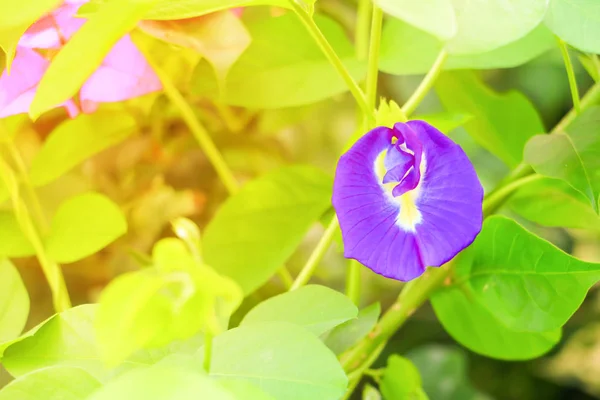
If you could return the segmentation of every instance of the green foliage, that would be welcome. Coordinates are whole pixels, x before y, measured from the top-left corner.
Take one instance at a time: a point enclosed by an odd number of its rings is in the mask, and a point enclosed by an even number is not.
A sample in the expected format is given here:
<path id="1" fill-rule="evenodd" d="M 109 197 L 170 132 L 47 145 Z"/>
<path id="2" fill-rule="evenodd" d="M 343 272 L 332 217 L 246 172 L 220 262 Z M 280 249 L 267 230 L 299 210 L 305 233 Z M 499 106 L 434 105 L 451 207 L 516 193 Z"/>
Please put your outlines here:
<path id="1" fill-rule="evenodd" d="M 198 68 L 193 79 L 193 88 L 196 93 L 205 95 L 232 105 L 254 108 L 279 108 L 297 106 L 313 103 L 333 96 L 347 90 L 345 83 L 295 15 L 290 13 L 277 17 L 266 16 L 262 18 L 249 19 L 245 23 L 252 39 L 251 44 L 233 65 L 227 74 L 223 93 L 219 93 L 219 89 L 214 76 L 207 75 L 206 68 Z M 365 64 L 354 58 L 354 49 L 340 26 L 327 17 L 316 15 L 315 20 L 331 45 L 355 79 L 361 80 L 365 73 Z"/>
<path id="2" fill-rule="evenodd" d="M 330 205 L 331 179 L 316 168 L 305 166 L 293 166 L 277 170 L 246 184 L 239 193 L 226 200 L 206 228 L 203 243 L 203 250 L 205 261 L 220 273 L 230 277 L 240 285 L 246 294 L 250 293 L 267 281 L 293 252 L 303 238 L 308 229 Z"/>
<path id="3" fill-rule="evenodd" d="M 337 326 L 329 332 L 322 336 L 325 343 L 335 354 L 340 354 L 354 345 L 363 338 L 373 329 L 377 322 L 381 312 L 381 308 L 379 303 L 375 303 L 360 310 L 356 318 Z"/>
<path id="4" fill-rule="evenodd" d="M 50 233 L 45 242 L 45 246 L 49 255 L 54 261 L 62 263 L 72 262 L 88 256 L 105 247 L 126 232 L 127 228 L 126 220 L 117 205 L 105 196 L 97 193 L 86 193 L 81 195 L 70 198 L 62 204 L 52 219 Z"/>
<path id="5" fill-rule="evenodd" d="M 547 178 L 543 178 L 532 182 L 522 187 L 508 200 L 507 205 L 512 211 L 529 220 L 544 226 L 585 229 L 596 232 L 600 231 L 600 217 L 592 208 L 588 200 L 585 196 L 562 180 Z"/>
<path id="6" fill-rule="evenodd" d="M 513 221 L 502 217 L 491 217 L 486 220 L 482 231 L 472 246 L 455 259 L 455 274 L 451 283 L 433 296 L 433 304 L 439 318 L 449 332 L 459 341 L 475 351 L 496 357 L 510 359 L 518 359 L 542 353 L 551 347 L 558 337 L 555 332 L 563 326 L 580 305 L 590 287 L 600 279 L 600 265 L 581 261 L 564 253 L 552 245 L 528 232 Z M 527 349 L 520 348 L 527 341 L 531 342 Z M 484 330 L 490 332 L 483 336 Z"/>
<path id="7" fill-rule="evenodd" d="M 600 188 L 600 138 L 597 133 L 597 127 L 600 120 L 600 106 L 594 106 L 585 111 L 563 131 L 550 135 L 541 135 L 533 137 L 527 144 L 525 151 L 525 158 L 539 174 L 564 180 L 588 198 L 595 211 L 599 212 Z"/>
<path id="8" fill-rule="evenodd" d="M 444 47 L 443 43 L 434 37 L 402 21 L 392 19 L 385 22 L 382 34 L 380 62 L 380 69 L 384 72 L 397 75 L 426 73 L 431 67 L 436 57 Z M 544 25 L 539 25 L 525 36 L 515 41 L 492 50 L 470 54 L 450 54 L 443 66 L 444 70 L 509 68 L 521 65 L 541 55 L 556 46 L 556 41 L 550 31 Z"/>
<path id="9" fill-rule="evenodd" d="M 465 124 L 465 129 L 479 144 L 498 157 L 510 167 L 514 167 L 520 163 L 523 157 L 523 150 L 528 139 L 533 136 L 545 131 L 541 120 L 533 106 L 522 94 L 513 91 L 503 94 L 497 94 L 487 87 L 471 72 L 442 73 L 437 82 L 435 88 L 440 99 L 448 111 L 472 114 L 474 118 Z"/>
<path id="10" fill-rule="evenodd" d="M 383 395 L 385 399 L 394 400 L 426 400 L 429 398 L 422 388 L 421 377 L 417 369 L 410 360 L 397 355 L 393 355 L 388 358 L 388 362 L 383 374 L 380 386 Z"/>
<path id="11" fill-rule="evenodd" d="M 422 386 L 424 390 L 430 398 L 438 400 L 483 400 L 489 398 L 478 392 L 472 387 L 467 374 L 467 361 L 465 353 L 457 349 L 438 345 L 428 345 L 411 351 L 407 354 L 407 358 L 410 359 L 421 373 Z"/>
<path id="12" fill-rule="evenodd" d="M 358 310 L 349 298 L 340 293 L 326 287 L 317 285 L 309 285 L 298 289 L 273 297 L 259 304 L 247 313 L 240 326 L 244 326 L 271 321 L 283 321 L 292 323 L 302 326 L 314 334 L 318 336 L 347 321 L 357 317 Z"/>
<path id="13" fill-rule="evenodd" d="M 549 7 L 545 17 L 545 24 L 559 37 L 571 45 L 583 51 L 600 54 L 600 3 L 594 0 L 550 0 Z"/>
<path id="14" fill-rule="evenodd" d="M 0 261 L 0 343 L 11 340 L 19 336 L 25 326 L 29 312 L 30 303 L 29 296 L 25 287 L 17 270 L 9 260 L 4 259 Z"/>
<path id="15" fill-rule="evenodd" d="M 536 27 L 541 21 L 546 11 L 547 1 L 543 0 L 512 0 L 508 3 L 500 0 L 494 0 L 483 2 L 464 2 L 448 0 L 428 0 L 424 2 L 377 0 L 377 4 L 390 14 L 445 41 L 445 47 L 450 54 L 469 54 L 486 52 L 497 48 L 520 39 Z"/>
<path id="16" fill-rule="evenodd" d="M 109 147 L 121 142 L 133 133 L 136 127 L 135 120 L 130 116 L 121 112 L 104 112 L 100 111 L 90 115 L 82 115 L 75 119 L 67 120 L 53 130 L 32 162 L 30 170 L 30 179 L 33 185 L 40 186 L 50 183 L 90 157 Z"/>
<path id="17" fill-rule="evenodd" d="M 277 400 L 285 400 L 289 399 L 306 400 L 320 399 L 325 400 L 336 400 L 342 396 L 347 384 L 347 378 L 336 358 L 326 346 L 310 332 L 302 327 L 285 322 L 264 322 L 235 328 L 214 338 L 210 370 L 210 375 L 223 380 L 246 380 L 257 385 Z"/>
<path id="18" fill-rule="evenodd" d="M 27 238 L 23 233 L 13 211 L 0 211 L 0 228 L 1 236 L 3 239 L 0 243 L 0 255 L 8 257 L 20 257 L 29 256 L 35 254 L 33 247 Z"/>
<path id="19" fill-rule="evenodd" d="M 42 79 L 30 108 L 30 114 L 34 119 L 44 112 L 64 102 L 76 94 L 86 80 L 100 65 L 103 59 L 117 41 L 125 34 L 134 28 L 136 24 L 152 6 L 155 1 L 149 0 L 144 1 L 134 0 L 127 0 L 123 1 L 111 0 L 101 7 L 68 42 L 55 57 Z"/>
<path id="20" fill-rule="evenodd" d="M 83 369 L 75 367 L 65 366 L 57 366 L 36 370 L 22 376 L 11 382 L 0 391 L 0 400 L 76 400 L 87 399 L 89 395 L 101 386 L 99 381 Z"/>

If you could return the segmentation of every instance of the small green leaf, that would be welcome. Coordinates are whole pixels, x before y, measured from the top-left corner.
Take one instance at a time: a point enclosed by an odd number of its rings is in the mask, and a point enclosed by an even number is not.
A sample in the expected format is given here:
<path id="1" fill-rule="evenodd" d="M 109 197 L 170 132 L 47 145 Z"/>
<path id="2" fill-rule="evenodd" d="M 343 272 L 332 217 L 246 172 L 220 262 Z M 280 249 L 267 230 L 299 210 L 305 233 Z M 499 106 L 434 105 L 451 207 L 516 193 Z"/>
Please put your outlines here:
<path id="1" fill-rule="evenodd" d="M 309 228 L 330 205 L 331 187 L 331 178 L 314 167 L 302 166 L 292 166 L 277 170 L 246 184 L 239 193 L 229 198 L 221 207 L 206 228 L 203 243 L 203 253 L 206 263 L 219 272 L 234 279 L 242 288 L 247 295 L 266 282 L 295 250 Z"/>
<path id="2" fill-rule="evenodd" d="M 10 211 L 0 211 L 0 237 L 4 238 L 0 242 L 0 255 L 7 257 L 24 257 L 34 255 L 35 251 L 33 247 L 27 238 L 23 233 L 17 220 L 14 213 Z"/>
<path id="3" fill-rule="evenodd" d="M 40 81 L 37 91 L 30 108 L 30 115 L 35 119 L 44 112 L 66 101 L 76 94 L 86 80 L 99 66 L 114 44 L 128 32 L 134 28 L 136 24 L 152 7 L 155 1 L 119 0 L 109 0 L 99 9 L 65 45 L 52 61 L 48 69 Z"/>
<path id="4" fill-rule="evenodd" d="M 428 345 L 411 351 L 407 354 L 407 358 L 411 360 L 421 373 L 422 383 L 423 388 L 430 398 L 437 400 L 484 400 L 489 399 L 487 396 L 478 392 L 471 386 L 467 372 L 467 358 L 465 353 L 458 349 L 450 347 L 438 345 Z"/>
<path id="5" fill-rule="evenodd" d="M 206 73 L 201 63 L 195 73 L 192 84 L 195 92 L 216 99 L 221 99 L 228 104 L 253 108 L 279 108 L 297 106 L 313 103 L 347 91 L 347 86 L 294 13 L 288 13 L 278 17 L 267 16 L 245 22 L 253 42 L 231 68 L 226 77 L 224 93 L 219 94 L 218 85 Z M 355 59 L 355 52 L 341 26 L 327 17 L 316 15 L 315 21 L 350 73 L 357 80 L 362 79 L 366 71 L 365 64 Z"/>
<path id="6" fill-rule="evenodd" d="M 245 380 L 253 383 L 278 400 L 294 399 L 299 400 L 336 400 L 342 397 L 347 386 L 348 380 L 336 357 L 319 339 L 302 327 L 284 322 L 266 322 L 232 329 L 216 337 L 213 342 L 210 375 L 223 380 Z M 203 357 L 202 351 L 197 355 Z"/>
<path id="7" fill-rule="evenodd" d="M 14 339 L 20 335 L 27 321 L 29 312 L 30 302 L 28 294 L 26 289 L 17 270 L 9 260 L 5 259 L 0 261 L 0 342 L 5 342 Z"/>
<path id="8" fill-rule="evenodd" d="M 394 400 L 427 400 L 428 397 L 423 390 L 421 382 L 421 377 L 417 368 L 413 365 L 411 361 L 403 357 L 397 355 L 393 355 L 388 358 L 388 363 L 384 371 L 380 386 L 381 391 L 385 399 Z"/>
<path id="9" fill-rule="evenodd" d="M 322 336 L 325 343 L 335 354 L 339 355 L 351 347 L 368 334 L 373 329 L 377 322 L 381 311 L 380 303 L 375 303 L 359 311 L 357 318 L 348 321 L 334 328 L 334 329 Z"/>
<path id="10" fill-rule="evenodd" d="M 600 216 L 594 212 L 588 199 L 582 194 L 562 180 L 547 178 L 543 178 L 530 183 L 518 189 L 508 200 L 507 207 L 521 216 L 540 225 L 552 227 L 560 227 L 584 229 L 600 232 Z"/>
<path id="11" fill-rule="evenodd" d="M 600 53 L 600 3 L 595 0 L 550 0 L 549 7 L 545 17 L 545 23 L 553 32 L 563 40 L 573 46 L 583 51 L 597 54 Z"/>
<path id="12" fill-rule="evenodd" d="M 189 370 L 182 367 L 161 365 L 156 365 L 146 368 L 133 370 L 120 376 L 106 384 L 92 395 L 85 399 L 90 400 L 128 400 L 132 399 L 157 400 L 188 400 L 198 398 L 214 400 L 236 400 L 236 398 L 216 381 L 212 380 L 205 375 L 194 370 Z"/>
<path id="13" fill-rule="evenodd" d="M 40 186 L 51 182 L 88 158 L 101 151 L 122 141 L 130 135 L 135 129 L 135 121 L 130 115 L 114 112 L 104 112 L 100 111 L 90 115 L 82 115 L 77 118 L 65 121 L 54 130 L 45 142 L 40 151 L 33 160 L 30 171 L 30 178 L 33 185 Z"/>
<path id="14" fill-rule="evenodd" d="M 378 390 L 373 386 L 372 386 L 368 383 L 364 385 L 362 395 L 362 400 L 382 400 L 382 397 Z"/>
<path id="15" fill-rule="evenodd" d="M 60 206 L 51 223 L 50 233 L 45 242 L 46 249 L 50 257 L 55 261 L 61 263 L 73 262 L 88 256 L 102 249 L 125 233 L 127 229 L 126 221 L 119 207 L 105 196 L 97 193 L 87 193 L 70 198 Z"/>
<path id="16" fill-rule="evenodd" d="M 451 40 L 457 33 L 457 23 L 454 9 L 450 0 L 423 0 L 419 1 L 405 0 L 374 0 L 375 4 L 388 14 L 394 17 L 404 21 L 435 36 L 441 40 Z"/>
<path id="17" fill-rule="evenodd" d="M 515 167 L 522 161 L 525 144 L 529 138 L 545 131 L 541 120 L 535 109 L 529 100 L 520 93 L 513 91 L 503 94 L 496 93 L 487 87 L 471 72 L 463 72 L 443 73 L 437 80 L 435 89 L 446 109 L 451 112 L 466 113 L 475 117 L 464 125 L 468 133 L 482 146 L 505 162 L 509 167 Z"/>
<path id="18" fill-rule="evenodd" d="M 315 285 L 308 285 L 293 291 L 276 296 L 260 303 L 247 314 L 239 326 L 243 326 L 270 321 L 283 321 L 292 323 L 302 326 L 317 336 L 347 321 L 357 317 L 358 310 L 351 300 L 342 294 L 325 286 Z"/>
<path id="19" fill-rule="evenodd" d="M 0 392 L 0 400 L 78 400 L 85 399 L 97 389 L 101 386 L 100 382 L 83 369 L 74 367 L 62 366 L 57 366 L 34 371 L 19 377 L 4 387 Z"/>
<path id="20" fill-rule="evenodd" d="M 594 106 L 587 109 L 568 126 L 565 131 L 549 135 L 538 135 L 530 139 L 525 149 L 525 159 L 538 173 L 550 177 L 564 180 L 588 198 L 597 213 L 599 209 L 600 190 L 600 137 L 597 133 L 597 129 L 600 122 L 600 106 Z"/>

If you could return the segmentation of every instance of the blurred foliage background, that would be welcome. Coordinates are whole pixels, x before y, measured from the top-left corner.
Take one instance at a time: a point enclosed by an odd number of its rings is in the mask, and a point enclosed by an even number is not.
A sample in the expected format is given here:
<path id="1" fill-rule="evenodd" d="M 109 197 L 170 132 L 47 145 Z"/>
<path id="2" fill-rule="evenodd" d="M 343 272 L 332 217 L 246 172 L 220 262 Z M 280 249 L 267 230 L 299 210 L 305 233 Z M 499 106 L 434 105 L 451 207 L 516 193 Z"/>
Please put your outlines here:
<path id="1" fill-rule="evenodd" d="M 38 194 L 45 212 L 51 213 L 63 199 L 91 189 L 104 193 L 120 205 L 127 215 L 129 226 L 128 234 L 92 257 L 63 266 L 74 304 L 94 302 L 99 292 L 111 278 L 122 272 L 136 269 L 141 259 L 158 239 L 170 233 L 169 220 L 179 216 L 189 217 L 203 227 L 227 194 L 213 169 L 176 110 L 162 92 L 115 105 L 103 105 L 99 112 L 127 109 L 137 120 L 136 132 L 123 142 L 94 156 L 55 182 L 40 189 Z M 241 182 L 283 165 L 295 163 L 313 164 L 333 174 L 336 158 L 358 126 L 354 100 L 347 94 L 306 106 L 259 111 L 220 104 L 198 94 L 194 87 L 203 84 L 202 67 L 192 71 L 200 56 L 189 50 L 165 45 L 168 56 L 163 65 L 190 103 Z M 377 365 L 382 366 L 390 353 L 412 354 L 417 358 L 428 354 L 440 362 L 449 350 L 456 359 L 447 366 L 453 373 L 464 367 L 464 375 L 449 381 L 439 398 L 462 398 L 452 388 L 469 380 L 474 388 L 492 398 L 521 400 L 558 399 L 580 400 L 600 397 L 600 292 L 592 290 L 585 303 L 566 326 L 562 343 L 548 355 L 530 362 L 503 362 L 482 357 L 459 348 L 440 326 L 429 306 L 422 307 L 390 343 Z M 571 107 L 571 99 L 562 57 L 557 47 L 517 68 L 481 72 L 485 82 L 499 92 L 515 89 L 525 94 L 534 104 L 548 129 L 554 126 Z M 9 117 L 1 122 L 3 130 L 14 133 L 17 148 L 26 163 L 36 154 L 47 135 L 68 116 L 61 108 L 45 114 L 33 123 L 25 115 Z M 520 219 L 526 227 L 583 260 L 600 262 L 600 236 L 596 233 L 560 228 L 543 228 Z M 34 257 L 15 260 L 31 297 L 32 306 L 28 327 L 35 325 L 52 314 L 51 293 Z M 485 187 L 489 188 L 507 173 L 506 166 L 473 142 L 462 128 L 456 128 L 449 136 L 461 144 L 475 165 Z M 383 310 L 397 295 L 402 283 L 383 279 L 364 267 L 362 307 L 381 300 Z M 382 95 L 400 104 L 408 98 L 423 77 L 418 75 L 398 76 L 381 74 L 379 91 Z M 314 278 L 343 291 L 347 262 L 331 249 Z M 341 23 L 349 36 L 354 27 L 356 4 L 344 0 L 319 0 L 317 10 Z M 295 275 L 321 235 L 322 228 L 314 228 L 286 266 Z M 282 291 L 282 282 L 275 276 L 270 282 L 248 298 L 237 314 L 242 315 L 258 302 Z M 419 108 L 417 114 L 441 112 L 443 108 L 433 91 Z M 574 55 L 577 80 L 583 94 L 592 83 L 592 79 Z M 421 371 L 426 382 L 430 372 Z"/>

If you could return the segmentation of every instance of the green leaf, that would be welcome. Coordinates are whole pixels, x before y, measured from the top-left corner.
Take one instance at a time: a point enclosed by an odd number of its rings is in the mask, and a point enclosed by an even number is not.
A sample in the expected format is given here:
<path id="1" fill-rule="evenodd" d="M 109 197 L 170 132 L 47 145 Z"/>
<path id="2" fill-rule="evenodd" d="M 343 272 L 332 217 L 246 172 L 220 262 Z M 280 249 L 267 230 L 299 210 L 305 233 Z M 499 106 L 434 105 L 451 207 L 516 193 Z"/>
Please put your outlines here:
<path id="1" fill-rule="evenodd" d="M 495 318 L 494 313 L 474 299 L 474 293 L 467 287 L 460 287 L 456 285 L 452 285 L 435 292 L 431 299 L 436 315 L 447 332 L 458 342 L 467 348 L 477 353 L 493 358 L 507 360 L 525 360 L 538 357 L 547 352 L 559 342 L 561 335 L 560 329 L 547 332 L 518 332 L 508 328 Z"/>
<path id="2" fill-rule="evenodd" d="M 364 385 L 362 395 L 362 400 L 380 400 L 382 399 L 381 395 L 378 390 L 374 387 L 367 383 L 367 384 Z"/>
<path id="3" fill-rule="evenodd" d="M 105 196 L 97 193 L 90 192 L 70 198 L 62 204 L 52 219 L 50 233 L 45 242 L 45 246 L 49 256 L 55 261 L 61 263 L 73 262 L 88 256 L 102 249 L 125 233 L 127 229 L 126 221 L 119 207 Z"/>
<path id="4" fill-rule="evenodd" d="M 600 53 L 600 3 L 595 0 L 550 0 L 549 7 L 545 17 L 545 23 L 556 35 L 569 44 L 585 52 Z"/>
<path id="5" fill-rule="evenodd" d="M 30 178 L 33 185 L 38 186 L 44 185 L 53 181 L 93 155 L 124 140 L 134 131 L 136 124 L 132 116 L 122 113 L 101 111 L 88 115 L 81 115 L 77 118 L 65 121 L 54 130 L 45 142 L 40 151 L 33 160 L 30 171 Z"/>
<path id="6" fill-rule="evenodd" d="M 318 285 L 308 285 L 293 291 L 278 295 L 260 303 L 251 310 L 244 318 L 239 326 L 243 326 L 270 321 L 283 321 L 292 323 L 302 326 L 317 336 L 347 321 L 357 317 L 358 310 L 352 301 L 344 295 L 327 287 Z"/>
<path id="7" fill-rule="evenodd" d="M 6 68 L 10 71 L 10 67 L 18 41 L 27 28 L 46 13 L 50 11 L 62 2 L 59 0 L 24 0 L 23 2 L 19 2 L 18 6 L 12 2 L 0 2 L 0 47 L 6 52 Z"/>
<path id="8" fill-rule="evenodd" d="M 415 115 L 412 119 L 417 120 L 422 120 L 434 126 L 443 133 L 447 134 L 459 127 L 465 124 L 473 118 L 473 116 L 469 114 L 460 113 L 444 112 L 428 114 Z"/>
<path id="9" fill-rule="evenodd" d="M 11 382 L 0 391 L 0 400 L 78 400 L 85 399 L 98 388 L 101 386 L 100 382 L 83 369 L 74 367 L 58 366 L 37 370 L 22 376 Z"/>
<path id="10" fill-rule="evenodd" d="M 482 146 L 505 162 L 509 167 L 515 167 L 522 161 L 525 144 L 529 138 L 545 131 L 541 120 L 535 109 L 529 100 L 519 92 L 513 91 L 501 94 L 495 93 L 481 82 L 474 73 L 465 71 L 441 74 L 436 83 L 435 89 L 446 109 L 451 112 L 467 113 L 473 115 L 473 119 L 464 125 L 468 133 Z"/>
<path id="11" fill-rule="evenodd" d="M 255 108 L 279 108 L 297 106 L 313 103 L 347 91 L 347 86 L 302 24 L 296 15 L 288 13 L 278 17 L 267 17 L 246 21 L 246 26 L 252 38 L 252 43 L 231 68 L 226 78 L 224 92 L 219 95 L 218 86 L 206 73 L 201 63 L 194 74 L 192 88 L 196 93 L 209 96 L 214 99 L 221 99 L 225 102 L 232 105 Z M 350 73 L 357 80 L 361 80 L 366 73 L 365 63 L 355 59 L 355 52 L 341 26 L 327 17 L 315 15 L 315 21 Z"/>
<path id="12" fill-rule="evenodd" d="M 455 260 L 456 275 L 454 285 L 461 287 L 467 286 L 472 289 L 475 299 L 494 313 L 494 317 L 512 330 L 543 332 L 557 329 L 563 326 L 582 303 L 590 287 L 600 279 L 600 264 L 584 262 L 563 252 L 548 242 L 535 236 L 513 221 L 505 217 L 496 216 L 487 219 L 481 232 L 472 245 Z"/>
<path id="13" fill-rule="evenodd" d="M 408 353 L 407 358 L 411 360 L 421 373 L 422 385 L 424 390 L 430 398 L 437 400 L 484 400 L 489 397 L 478 392 L 471 386 L 467 372 L 467 359 L 465 353 L 461 350 L 450 347 L 438 345 L 429 345 L 427 346 L 418 348 Z"/>
<path id="14" fill-rule="evenodd" d="M 334 329 L 322 336 L 325 343 L 335 354 L 339 355 L 351 347 L 368 334 L 373 329 L 377 322 L 381 311 L 380 303 L 375 303 L 359 311 L 357 319 L 353 319 L 335 327 Z"/>
<path id="15" fill-rule="evenodd" d="M 166 399 L 173 400 L 187 400 L 197 398 L 216 400 L 237 400 L 234 396 L 217 382 L 196 371 L 175 366 L 155 365 L 147 368 L 133 370 L 118 377 L 107 384 L 86 399 L 89 400 L 127 400 L 131 399 L 160 400 Z"/>
<path id="16" fill-rule="evenodd" d="M 35 254 L 35 250 L 27 238 L 23 233 L 14 213 L 10 211 L 0 211 L 0 237 L 2 237 L 2 241 L 0 241 L 0 255 L 7 257 L 25 257 Z"/>
<path id="17" fill-rule="evenodd" d="M 600 106 L 594 106 L 587 109 L 568 126 L 565 131 L 549 135 L 539 135 L 532 138 L 527 144 L 525 151 L 525 160 L 540 174 L 550 177 L 564 180 L 587 197 L 595 211 L 599 211 L 600 191 L 600 138 L 597 132 L 600 121 Z"/>
<path id="18" fill-rule="evenodd" d="M 5 259 L 0 261 L 0 342 L 11 340 L 19 336 L 26 324 L 29 312 L 30 304 L 28 293 L 17 270 L 9 260 Z"/>
<path id="19" fill-rule="evenodd" d="M 250 293 L 266 282 L 296 249 L 309 228 L 330 205 L 331 187 L 331 178 L 315 167 L 303 166 L 293 166 L 279 169 L 246 184 L 239 193 L 229 198 L 218 211 L 206 228 L 203 243 L 203 252 L 206 263 L 213 267 L 220 273 L 230 277 L 238 283 L 246 294 Z"/>
<path id="20" fill-rule="evenodd" d="M 441 40 L 449 40 L 457 34 L 457 23 L 454 9 L 450 0 L 424 0 L 420 1 L 404 0 L 374 0 L 375 4 L 388 14 L 435 36 Z"/>
<path id="21" fill-rule="evenodd" d="M 508 200 L 507 207 L 521 216 L 540 225 L 552 227 L 560 227 L 584 229 L 600 232 L 600 217 L 595 213 L 586 197 L 562 180 L 548 178 L 544 178 L 532 182 L 518 189 Z"/>
<path id="22" fill-rule="evenodd" d="M 299 400 L 337 400 L 344 394 L 348 381 L 344 372 L 335 356 L 318 338 L 304 328 L 285 322 L 266 322 L 264 323 L 244 326 L 227 331 L 214 339 L 210 371 L 211 376 L 225 380 L 245 380 L 255 384 L 278 400 L 294 399 Z M 198 356 L 203 356 L 202 351 Z"/>
<path id="23" fill-rule="evenodd" d="M 396 355 L 392 355 L 388 358 L 388 362 L 384 371 L 380 386 L 381 391 L 385 399 L 392 400 L 427 400 L 428 397 L 423 390 L 421 382 L 421 377 L 417 368 L 413 365 L 411 361 L 403 357 Z"/>
<path id="24" fill-rule="evenodd" d="M 383 26 L 380 57 L 380 69 L 384 72 L 396 75 L 417 74 L 427 73 L 443 47 L 443 43 L 434 37 L 399 20 L 389 19 Z M 544 25 L 540 25 L 522 38 L 493 50 L 475 54 L 460 55 L 450 54 L 443 66 L 444 70 L 467 69 L 483 69 L 512 68 L 523 64 L 537 57 L 556 46 L 556 42 L 551 32 Z"/>
<path id="25" fill-rule="evenodd" d="M 86 80 L 100 65 L 102 61 L 116 42 L 128 32 L 134 28 L 136 24 L 153 5 L 154 1 L 124 0 L 126 1 L 112 0 L 102 6 L 65 45 L 52 61 L 48 69 L 40 81 L 36 94 L 30 107 L 30 115 L 35 119 L 44 112 L 66 101 L 76 94 Z"/>

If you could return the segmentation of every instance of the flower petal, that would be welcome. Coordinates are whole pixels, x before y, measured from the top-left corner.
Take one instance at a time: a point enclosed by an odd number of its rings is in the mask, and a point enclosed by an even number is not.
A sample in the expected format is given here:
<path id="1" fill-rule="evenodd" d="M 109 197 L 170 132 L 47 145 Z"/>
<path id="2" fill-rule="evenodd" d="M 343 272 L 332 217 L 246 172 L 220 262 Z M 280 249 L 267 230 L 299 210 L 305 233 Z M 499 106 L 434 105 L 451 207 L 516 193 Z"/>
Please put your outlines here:
<path id="1" fill-rule="evenodd" d="M 79 7 L 79 3 L 67 2 L 61 6 L 32 24 L 21 38 L 19 42 L 19 46 L 34 49 L 58 49 L 64 45 L 83 24 L 87 20 L 74 17 Z"/>

